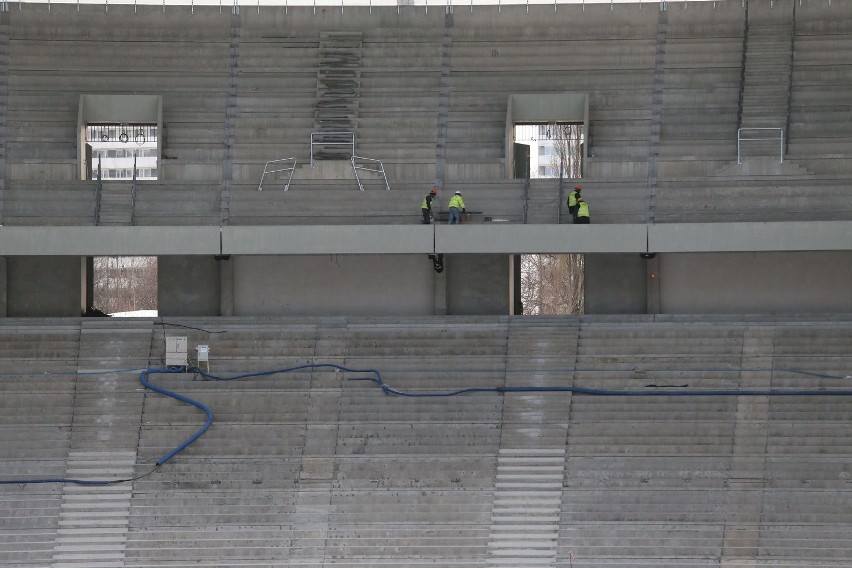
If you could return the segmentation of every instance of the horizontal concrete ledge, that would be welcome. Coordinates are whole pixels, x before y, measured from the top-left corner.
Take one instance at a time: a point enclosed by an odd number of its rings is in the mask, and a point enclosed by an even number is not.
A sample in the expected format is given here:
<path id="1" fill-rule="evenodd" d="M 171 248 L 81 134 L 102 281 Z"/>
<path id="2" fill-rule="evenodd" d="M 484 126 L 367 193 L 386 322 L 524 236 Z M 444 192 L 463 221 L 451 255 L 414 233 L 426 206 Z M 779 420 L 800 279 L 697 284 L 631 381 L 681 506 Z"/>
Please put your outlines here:
<path id="1" fill-rule="evenodd" d="M 736 252 L 852 250 L 852 221 L 805 221 L 804 222 L 728 223 L 698 224 L 662 224 L 648 226 L 648 242 L 649 252 Z"/>
<path id="2" fill-rule="evenodd" d="M 311 254 L 427 254 L 433 252 L 433 226 L 421 225 L 303 225 L 299 226 L 229 226 L 223 228 L 222 254 L 269 254 L 288 255 Z"/>
<path id="3" fill-rule="evenodd" d="M 468 225 L 440 225 L 435 227 L 435 250 L 439 253 L 585 253 L 608 252 L 647 252 L 647 225 L 570 225 L 542 225 L 472 224 Z"/>
<path id="4" fill-rule="evenodd" d="M 219 227 L 201 226 L 190 227 L 178 226 L 154 226 L 136 227 L 114 226 L 57 226 L 51 227 L 14 226 L 0 228 L 0 256 L 20 256 L 63 255 L 73 256 L 166 255 L 182 254 L 189 255 L 219 255 L 220 245 Z"/>
<path id="5" fill-rule="evenodd" d="M 75 256 L 138 255 L 215 255 L 220 253 L 237 255 L 386 254 L 427 254 L 433 252 L 449 254 L 586 253 L 664 253 L 852 250 L 852 221 L 763 223 L 564 225 L 475 224 L 454 226 L 442 225 L 346 225 L 230 226 L 221 228 L 221 250 L 219 227 L 201 226 L 87 227 L 46 227 L 22 226 L 0 227 L 0 256 L 70 255 Z"/>

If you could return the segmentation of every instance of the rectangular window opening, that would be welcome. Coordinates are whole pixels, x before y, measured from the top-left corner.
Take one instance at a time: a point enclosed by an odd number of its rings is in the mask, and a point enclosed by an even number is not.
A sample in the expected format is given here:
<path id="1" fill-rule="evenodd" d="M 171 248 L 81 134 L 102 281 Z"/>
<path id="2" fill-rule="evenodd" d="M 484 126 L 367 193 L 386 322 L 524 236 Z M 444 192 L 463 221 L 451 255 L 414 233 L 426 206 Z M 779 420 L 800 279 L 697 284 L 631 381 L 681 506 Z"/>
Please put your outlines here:
<path id="1" fill-rule="evenodd" d="M 85 125 L 85 143 L 91 150 L 90 172 L 86 172 L 87 179 L 133 180 L 135 175 L 135 180 L 156 180 L 158 168 L 158 129 L 156 124 L 138 123 L 116 124 L 90 123 Z"/>
<path id="2" fill-rule="evenodd" d="M 529 170 L 531 178 L 559 178 L 561 173 L 562 177 L 576 179 L 582 177 L 585 134 L 582 123 L 562 122 L 550 122 L 546 123 L 516 123 L 514 127 L 514 143 L 529 146 Z"/>
<path id="3" fill-rule="evenodd" d="M 94 257 L 92 274 L 93 282 L 93 308 L 106 314 L 119 317 L 156 317 L 158 313 L 157 257 L 133 256 L 110 256 L 108 257 Z"/>
<path id="4" fill-rule="evenodd" d="M 522 313 L 526 315 L 579 315 L 584 313 L 584 254 L 522 254 L 520 261 L 521 297 Z"/>

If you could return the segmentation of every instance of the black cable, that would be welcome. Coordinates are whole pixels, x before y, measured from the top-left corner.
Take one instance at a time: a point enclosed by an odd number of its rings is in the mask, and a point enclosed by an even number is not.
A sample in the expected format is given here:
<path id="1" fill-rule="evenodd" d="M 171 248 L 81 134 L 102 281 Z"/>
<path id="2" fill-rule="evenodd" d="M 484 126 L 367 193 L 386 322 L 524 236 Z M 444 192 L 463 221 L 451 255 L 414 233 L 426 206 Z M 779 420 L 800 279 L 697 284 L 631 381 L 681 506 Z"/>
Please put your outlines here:
<path id="1" fill-rule="evenodd" d="M 227 333 L 227 330 L 217 330 L 213 331 L 191 326 L 175 323 L 170 322 L 166 322 L 161 320 L 162 321 L 155 321 L 154 324 L 157 325 L 177 327 L 199 331 L 212 334 L 215 333 Z"/>
<path id="2" fill-rule="evenodd" d="M 87 486 L 108 486 L 123 483 L 133 482 L 148 476 L 158 469 L 159 464 L 155 464 L 147 473 L 128 478 L 109 480 L 85 480 L 73 478 L 46 478 L 24 479 L 12 479 L 8 480 L 0 479 L 0 485 L 13 485 L 18 484 L 22 485 L 33 484 L 60 483 L 66 483 Z"/>

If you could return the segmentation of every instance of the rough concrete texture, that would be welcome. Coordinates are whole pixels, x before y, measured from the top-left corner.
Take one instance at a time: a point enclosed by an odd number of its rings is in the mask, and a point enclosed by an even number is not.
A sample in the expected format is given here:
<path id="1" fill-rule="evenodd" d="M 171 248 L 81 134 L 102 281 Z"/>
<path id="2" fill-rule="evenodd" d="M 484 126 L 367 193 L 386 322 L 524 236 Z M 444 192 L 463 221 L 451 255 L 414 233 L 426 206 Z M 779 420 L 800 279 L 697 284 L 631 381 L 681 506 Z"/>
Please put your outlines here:
<path id="1" fill-rule="evenodd" d="M 82 288 L 84 269 L 80 256 L 30 256 L 28 257 L 7 257 L 6 262 L 6 315 L 11 317 L 28 316 L 80 316 L 83 311 Z"/>
<path id="2" fill-rule="evenodd" d="M 69 484 L 0 486 L 0 562 L 5 566 L 101 565 L 308 566 L 332 565 L 359 568 L 382 566 L 634 566 L 709 568 L 713 566 L 844 566 L 850 556 L 848 443 L 852 397 L 832 396 L 847 369 L 852 322 L 848 316 L 657 316 L 548 317 L 179 318 L 167 333 L 186 336 L 188 345 L 209 344 L 211 371 L 227 376 L 316 362 L 377 369 L 388 384 L 407 392 L 443 392 L 462 387 L 584 387 L 648 391 L 650 397 L 594 396 L 557 392 L 482 392 L 442 398 L 410 398 L 383 394 L 372 382 L 346 380 L 367 375 L 318 369 L 225 382 L 199 381 L 192 373 L 149 376 L 153 382 L 208 404 L 215 415 L 212 428 L 192 446 L 138 481 L 106 487 L 81 487 Z M 109 370 L 161 364 L 164 348 L 162 328 L 151 321 L 0 319 L 0 369 L 4 370 L 0 420 L 0 480 L 50 476 L 107 479 L 148 474 L 154 462 L 200 426 L 204 416 L 193 407 L 141 389 L 136 373 Z M 697 389 L 737 389 L 825 389 L 820 397 L 684 396 Z M 652 396 L 666 386 L 682 396 Z"/>
<path id="3" fill-rule="evenodd" d="M 158 308 L 160 316 L 196 316 L 201 315 L 216 316 L 220 314 L 220 268 L 216 259 L 211 255 L 205 256 L 162 256 L 158 258 Z"/>

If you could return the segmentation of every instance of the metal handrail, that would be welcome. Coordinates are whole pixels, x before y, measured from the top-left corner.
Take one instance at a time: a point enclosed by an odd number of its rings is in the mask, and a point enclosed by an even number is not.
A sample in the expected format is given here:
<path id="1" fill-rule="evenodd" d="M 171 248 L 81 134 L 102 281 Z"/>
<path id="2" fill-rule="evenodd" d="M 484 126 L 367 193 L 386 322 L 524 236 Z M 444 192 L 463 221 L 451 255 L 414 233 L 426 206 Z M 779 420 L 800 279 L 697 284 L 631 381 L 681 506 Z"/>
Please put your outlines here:
<path id="1" fill-rule="evenodd" d="M 355 156 L 355 142 L 356 140 L 354 132 L 342 131 L 337 132 L 333 131 L 319 131 L 317 132 L 312 132 L 310 136 L 310 163 L 311 167 L 314 167 L 314 146 L 317 145 L 330 146 L 334 145 L 345 146 L 351 146 L 351 156 Z M 315 136 L 347 136 L 351 137 L 351 140 L 346 142 L 315 142 Z"/>
<path id="2" fill-rule="evenodd" d="M 352 155 L 351 162 L 360 190 L 364 191 L 363 185 L 358 174 L 359 169 L 370 172 L 379 173 L 382 175 L 386 185 L 386 190 L 390 190 L 389 184 L 383 164 L 381 160 Z M 378 169 L 373 169 L 357 165 L 357 160 L 363 160 L 378 163 Z"/>
<path id="3" fill-rule="evenodd" d="M 289 157 L 291 158 L 286 158 L 268 161 L 266 162 L 260 182 L 258 186 L 258 191 L 262 191 L 262 186 L 265 176 L 265 175 L 280 172 L 289 171 L 290 173 L 286 184 L 283 191 L 288 191 L 297 162 L 295 157 Z M 269 168 L 270 164 L 274 164 L 284 162 L 288 162 L 292 160 L 292 166 L 270 170 Z"/>
<path id="4" fill-rule="evenodd" d="M 102 180 L 102 175 L 101 158 L 99 155 L 98 162 L 97 177 L 97 181 L 95 189 L 95 225 L 100 225 L 100 213 L 102 197 L 102 191 L 103 187 Z"/>
<path id="5" fill-rule="evenodd" d="M 770 141 L 779 140 L 780 142 L 779 163 L 783 163 L 784 147 L 784 132 L 783 128 L 777 127 L 747 127 L 743 128 L 739 128 L 737 136 L 737 160 L 738 164 L 741 164 L 741 141 Z M 779 136 L 769 137 L 750 137 L 744 138 L 742 135 L 742 131 L 778 131 Z"/>

